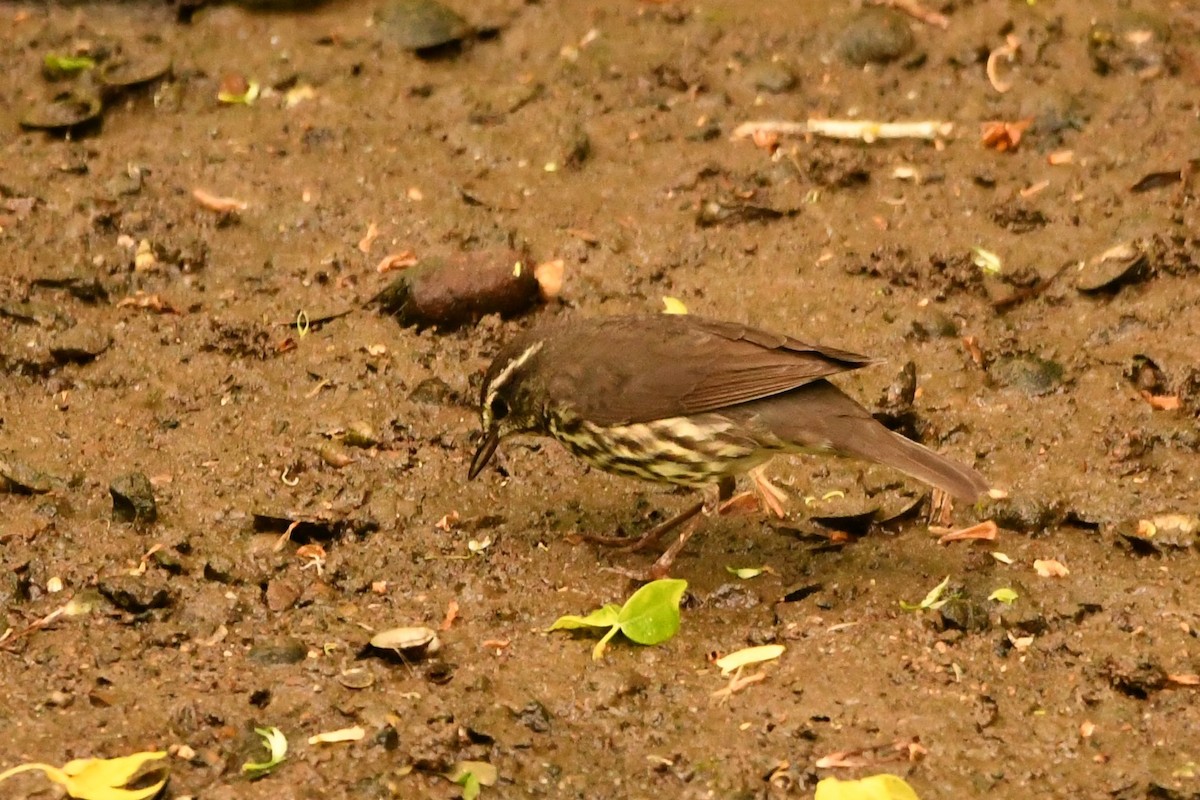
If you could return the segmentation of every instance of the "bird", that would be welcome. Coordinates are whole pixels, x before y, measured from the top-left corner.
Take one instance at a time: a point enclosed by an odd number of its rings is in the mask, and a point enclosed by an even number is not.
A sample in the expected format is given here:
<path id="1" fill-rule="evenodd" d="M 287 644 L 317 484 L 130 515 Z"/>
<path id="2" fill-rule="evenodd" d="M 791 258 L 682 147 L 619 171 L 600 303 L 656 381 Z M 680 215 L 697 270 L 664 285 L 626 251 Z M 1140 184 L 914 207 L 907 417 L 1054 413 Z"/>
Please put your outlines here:
<path id="1" fill-rule="evenodd" d="M 775 455 L 800 453 L 836 455 L 886 465 L 967 502 L 976 500 L 990 488 L 983 475 L 885 427 L 870 412 L 827 379 L 831 376 L 878 363 L 870 357 L 741 324 L 688 314 L 636 314 L 600 317 L 571 317 L 525 331 L 502 347 L 485 372 L 478 400 L 483 435 L 470 463 L 468 478 L 475 479 L 494 455 L 502 439 L 516 434 L 548 435 L 585 462 L 605 472 L 716 493 L 719 500 L 728 500 L 737 475 L 756 474 Z M 636 540 L 629 549 L 638 549 L 679 527 L 679 538 L 642 577 L 662 577 L 695 528 L 701 511 L 713 511 L 712 499 L 689 507 Z"/>

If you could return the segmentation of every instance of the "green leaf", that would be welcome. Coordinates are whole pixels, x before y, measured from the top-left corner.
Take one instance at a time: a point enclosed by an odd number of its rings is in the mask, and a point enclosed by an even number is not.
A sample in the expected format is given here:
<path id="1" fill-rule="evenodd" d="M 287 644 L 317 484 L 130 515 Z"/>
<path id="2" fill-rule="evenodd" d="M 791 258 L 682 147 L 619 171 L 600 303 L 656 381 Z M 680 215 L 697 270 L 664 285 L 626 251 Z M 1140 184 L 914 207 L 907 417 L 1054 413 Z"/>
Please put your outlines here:
<path id="1" fill-rule="evenodd" d="M 1017 600 L 1019 596 L 1017 592 L 1010 588 L 998 588 L 989 595 L 988 599 L 1000 602 L 1006 604 L 1011 604 Z"/>
<path id="2" fill-rule="evenodd" d="M 880 774 L 857 780 L 841 780 L 832 777 L 823 779 L 817 785 L 813 800 L 920 800 L 915 791 L 902 779 L 892 774 Z"/>
<path id="3" fill-rule="evenodd" d="M 584 628 L 605 628 L 609 629 L 595 646 L 592 654 L 594 661 L 601 658 L 610 640 L 620 631 L 633 642 L 645 645 L 659 644 L 673 637 L 680 627 L 679 605 L 687 585 L 686 581 L 669 579 L 654 581 L 640 588 L 621 607 L 609 604 L 585 616 L 569 615 L 559 617 L 548 630 L 572 630 Z"/>
<path id="4" fill-rule="evenodd" d="M 932 589 L 928 593 L 920 603 L 914 605 L 902 600 L 899 603 L 901 608 L 906 611 L 935 610 L 943 605 L 947 601 L 939 599 L 949 584 L 950 576 L 948 575 L 945 579 Z"/>
<path id="5" fill-rule="evenodd" d="M 95 60 L 86 56 L 75 56 L 48 54 L 44 58 L 44 65 L 47 71 L 55 75 L 66 76 L 92 69 L 96 66 Z"/>
<path id="6" fill-rule="evenodd" d="M 591 627 L 602 628 L 609 628 L 617 625 L 621 608 L 615 604 L 609 604 L 585 616 L 567 615 L 558 618 L 548 630 L 572 630 Z"/>
<path id="7" fill-rule="evenodd" d="M 463 788 L 461 797 L 465 800 L 475 800 L 480 796 L 482 786 L 491 786 L 495 784 L 498 778 L 498 772 L 495 766 L 487 762 L 475 761 L 461 761 L 454 764 L 450 770 L 442 775 Z"/>
<path id="8" fill-rule="evenodd" d="M 726 565 L 726 570 L 740 579 L 745 580 L 757 577 L 764 573 L 764 568 L 737 568 Z"/>
<path id="9" fill-rule="evenodd" d="M 681 579 L 665 579 L 651 582 L 642 587 L 629 598 L 621 609 L 618 624 L 623 634 L 634 642 L 645 645 L 659 644 L 670 639 L 678 632 L 680 625 L 679 605 L 688 583 Z"/>
<path id="10" fill-rule="evenodd" d="M 263 777 L 285 760 L 288 750 L 288 743 L 285 735 L 276 726 L 267 728 L 255 728 L 255 732 L 264 739 L 264 744 L 269 750 L 269 760 L 262 762 L 245 762 L 242 767 L 242 772 L 253 778 Z"/>

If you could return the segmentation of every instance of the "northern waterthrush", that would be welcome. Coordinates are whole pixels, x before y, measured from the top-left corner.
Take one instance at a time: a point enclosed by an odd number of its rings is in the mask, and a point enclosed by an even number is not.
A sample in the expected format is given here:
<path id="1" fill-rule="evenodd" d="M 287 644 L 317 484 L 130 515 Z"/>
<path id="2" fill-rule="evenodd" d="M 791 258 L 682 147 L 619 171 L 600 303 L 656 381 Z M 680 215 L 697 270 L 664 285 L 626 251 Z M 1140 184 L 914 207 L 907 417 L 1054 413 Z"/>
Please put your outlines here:
<path id="1" fill-rule="evenodd" d="M 494 454 L 501 439 L 514 433 L 549 435 L 592 466 L 611 473 L 696 488 L 731 484 L 733 479 L 784 453 L 821 453 L 852 457 L 890 466 L 961 499 L 973 501 L 989 488 L 982 475 L 886 428 L 861 406 L 825 378 L 874 363 L 869 357 L 737 324 L 684 315 L 659 314 L 570 320 L 527 332 L 506 345 L 490 364 L 479 396 L 484 438 L 472 460 L 468 477 L 475 478 Z M 694 528 L 689 524 L 655 571 L 663 573 Z M 658 530 L 690 520 L 701 510 L 696 505 Z"/>

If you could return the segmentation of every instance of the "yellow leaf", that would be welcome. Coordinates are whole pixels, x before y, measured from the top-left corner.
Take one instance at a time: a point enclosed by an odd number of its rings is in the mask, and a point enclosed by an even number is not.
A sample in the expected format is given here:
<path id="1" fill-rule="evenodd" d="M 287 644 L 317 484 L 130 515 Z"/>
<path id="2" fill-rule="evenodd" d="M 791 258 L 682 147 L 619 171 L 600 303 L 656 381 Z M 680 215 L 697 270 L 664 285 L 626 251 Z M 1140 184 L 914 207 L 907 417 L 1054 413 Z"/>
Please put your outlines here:
<path id="1" fill-rule="evenodd" d="M 722 670 L 722 675 L 727 675 L 739 668 L 752 664 L 773 660 L 780 657 L 786 649 L 783 645 L 774 644 L 746 648 L 736 651 L 716 660 L 715 664 Z"/>
<path id="2" fill-rule="evenodd" d="M 663 298 L 664 309 L 662 313 L 680 315 L 686 315 L 688 311 L 684 303 L 680 299 L 673 297 L 667 296 Z"/>
<path id="3" fill-rule="evenodd" d="M 892 774 L 880 774 L 857 780 L 843 781 L 833 777 L 822 779 L 817 785 L 814 800 L 919 800 L 918 794 L 902 779 Z"/>
<path id="4" fill-rule="evenodd" d="M 137 753 L 133 755 L 109 759 L 78 759 L 70 761 L 61 769 L 46 764 L 36 763 L 23 764 L 0 774 L 0 782 L 18 773 L 36 770 L 41 771 L 52 781 L 65 788 L 69 795 L 77 800 L 149 800 L 161 791 L 169 776 L 167 765 L 160 765 L 142 772 L 143 768 L 148 762 L 165 758 L 165 751 Z M 124 788 L 135 778 L 151 779 L 161 776 L 160 780 L 152 784 L 133 789 Z"/>
<path id="5" fill-rule="evenodd" d="M 365 730 L 360 726 L 353 726 L 353 727 L 323 732 L 311 736 L 308 740 L 308 744 L 324 744 L 357 741 L 362 740 L 365 736 Z"/>

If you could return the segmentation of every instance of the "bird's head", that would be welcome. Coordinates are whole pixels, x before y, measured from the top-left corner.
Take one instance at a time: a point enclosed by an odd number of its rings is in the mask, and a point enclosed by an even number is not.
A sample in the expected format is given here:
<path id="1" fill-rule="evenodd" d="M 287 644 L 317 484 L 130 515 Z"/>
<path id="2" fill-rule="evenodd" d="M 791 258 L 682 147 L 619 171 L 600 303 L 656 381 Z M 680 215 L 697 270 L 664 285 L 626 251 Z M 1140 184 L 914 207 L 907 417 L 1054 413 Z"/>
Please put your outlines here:
<path id="1" fill-rule="evenodd" d="M 511 434 L 534 431 L 543 428 L 542 403 L 538 400 L 539 384 L 536 375 L 539 353 L 543 346 L 543 341 L 523 338 L 505 348 L 493 361 L 486 374 L 480 391 L 480 413 L 484 438 L 473 456 L 468 475 L 470 479 L 475 478 L 492 458 L 500 441 Z"/>

